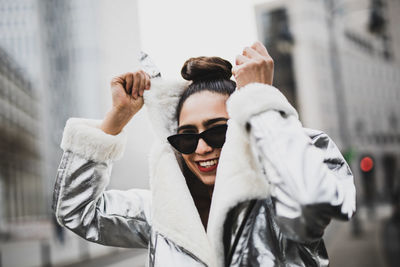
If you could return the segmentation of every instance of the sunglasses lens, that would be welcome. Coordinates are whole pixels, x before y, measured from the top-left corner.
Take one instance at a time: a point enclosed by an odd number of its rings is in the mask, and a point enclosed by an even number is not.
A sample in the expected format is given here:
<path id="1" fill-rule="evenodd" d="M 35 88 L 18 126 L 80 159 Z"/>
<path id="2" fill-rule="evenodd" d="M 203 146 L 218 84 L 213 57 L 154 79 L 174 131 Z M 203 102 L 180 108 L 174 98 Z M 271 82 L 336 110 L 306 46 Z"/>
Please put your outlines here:
<path id="1" fill-rule="evenodd" d="M 219 125 L 211 128 L 205 131 L 200 134 L 195 134 L 187 133 L 172 135 L 167 138 L 169 142 L 175 149 L 181 153 L 186 154 L 190 154 L 195 152 L 197 147 L 199 138 L 201 138 L 210 146 L 214 148 L 222 148 L 224 143 L 227 129 L 227 125 L 226 124 L 222 125 Z"/>
<path id="2" fill-rule="evenodd" d="M 204 132 L 203 133 L 203 138 L 206 142 L 209 145 L 215 148 L 222 148 L 223 145 L 225 141 L 226 136 L 227 126 L 226 124 L 222 125 L 219 125 L 209 129 Z"/>
<path id="3" fill-rule="evenodd" d="M 196 134 L 179 134 L 168 137 L 168 140 L 173 147 L 181 153 L 185 154 L 189 154 L 193 153 L 196 149 L 198 142 L 198 138 Z"/>

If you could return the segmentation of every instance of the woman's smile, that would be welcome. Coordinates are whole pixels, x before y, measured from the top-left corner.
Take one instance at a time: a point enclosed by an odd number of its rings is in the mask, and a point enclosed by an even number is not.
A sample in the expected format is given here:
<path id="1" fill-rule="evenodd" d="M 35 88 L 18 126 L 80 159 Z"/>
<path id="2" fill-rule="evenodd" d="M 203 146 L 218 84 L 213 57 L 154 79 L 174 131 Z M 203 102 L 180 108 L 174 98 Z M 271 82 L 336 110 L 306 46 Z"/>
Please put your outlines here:
<path id="1" fill-rule="evenodd" d="M 200 161 L 196 161 L 197 166 L 200 171 L 203 172 L 210 173 L 208 172 L 216 171 L 218 164 L 219 158 L 215 158 L 215 159 L 204 160 Z"/>

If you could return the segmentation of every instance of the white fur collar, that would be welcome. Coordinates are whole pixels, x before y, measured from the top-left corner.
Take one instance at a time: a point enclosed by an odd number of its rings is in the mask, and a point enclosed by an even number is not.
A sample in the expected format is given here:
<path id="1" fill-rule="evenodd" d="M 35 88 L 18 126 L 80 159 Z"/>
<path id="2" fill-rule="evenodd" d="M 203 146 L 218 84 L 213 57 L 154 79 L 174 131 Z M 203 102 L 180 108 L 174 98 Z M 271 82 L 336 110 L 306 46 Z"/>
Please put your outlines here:
<path id="1" fill-rule="evenodd" d="M 179 97 L 188 84 L 184 82 L 173 83 L 164 81 L 160 79 L 154 79 L 150 90 L 145 92 L 145 102 L 156 133 L 160 138 L 153 147 L 150 158 L 150 185 L 153 196 L 153 228 L 163 234 L 198 257 L 209 266 L 223 266 L 224 250 L 222 242 L 222 234 L 225 217 L 228 211 L 240 202 L 257 198 L 266 198 L 269 193 L 269 185 L 260 173 L 253 156 L 249 142 L 249 138 L 244 125 L 252 115 L 271 109 L 281 110 L 287 113 L 297 115 L 296 111 L 291 107 L 284 96 L 275 88 L 262 84 L 251 84 L 232 95 L 228 102 L 228 110 L 231 117 L 229 124 L 226 141 L 220 157 L 208 224 L 207 235 L 204 229 L 173 150 L 167 142 L 166 137 L 176 132 L 175 110 Z"/>
<path id="2" fill-rule="evenodd" d="M 192 253 L 209 266 L 216 266 L 213 262 L 215 258 L 213 254 L 204 228 L 196 208 L 177 160 L 173 149 L 167 141 L 167 137 L 172 134 L 176 133 L 177 125 L 175 118 L 176 107 L 180 96 L 187 86 L 186 82 L 168 82 L 158 78 L 152 80 L 151 89 L 144 94 L 144 99 L 148 114 L 153 126 L 154 131 L 159 138 L 154 145 L 151 151 L 149 162 L 150 166 L 150 188 L 152 192 L 152 215 L 153 229 L 167 237 L 180 246 L 184 248 Z"/>

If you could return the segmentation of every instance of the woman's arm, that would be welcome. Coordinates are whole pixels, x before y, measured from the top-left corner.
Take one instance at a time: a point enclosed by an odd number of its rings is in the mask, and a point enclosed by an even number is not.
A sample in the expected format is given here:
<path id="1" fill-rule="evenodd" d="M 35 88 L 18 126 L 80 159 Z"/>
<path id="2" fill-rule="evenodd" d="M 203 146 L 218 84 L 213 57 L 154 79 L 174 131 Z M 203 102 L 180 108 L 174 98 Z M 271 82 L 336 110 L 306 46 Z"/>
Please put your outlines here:
<path id="1" fill-rule="evenodd" d="M 297 112 L 288 102 L 281 92 L 272 86 L 274 64 L 266 49 L 260 42 L 256 42 L 250 47 L 246 47 L 241 55 L 236 56 L 236 65 L 233 71 L 239 90 L 230 97 L 227 107 L 231 118 L 249 132 L 253 151 L 272 188 L 271 192 L 275 203 L 276 217 L 277 222 L 288 237 L 300 241 L 311 241 L 321 238 L 325 228 L 332 218 L 349 219 L 355 211 L 355 188 L 351 171 L 334 143 L 323 133 L 304 129 L 298 119 Z"/>
<path id="2" fill-rule="evenodd" d="M 334 143 L 326 134 L 318 131 L 303 128 L 295 116 L 287 116 L 283 113 L 274 110 L 265 112 L 250 118 L 252 146 L 272 186 L 271 194 L 275 205 L 276 221 L 285 234 L 292 239 L 300 241 L 313 241 L 322 237 L 325 228 L 332 218 L 349 220 L 355 211 L 355 189 L 353 181 L 353 176 L 347 164 Z"/>
<path id="3" fill-rule="evenodd" d="M 64 152 L 58 171 L 54 194 L 53 208 L 57 219 L 59 223 L 86 239 L 100 244 L 127 247 L 146 247 L 150 236 L 150 193 L 146 190 L 115 191 L 117 190 L 105 191 L 109 181 L 113 161 L 122 156 L 126 140 L 125 134 L 122 130 L 129 121 L 143 106 L 143 91 L 150 89 L 150 78 L 143 70 L 132 73 L 127 73 L 114 78 L 111 83 L 112 101 L 112 108 L 103 121 L 99 121 L 80 119 L 69 119 L 66 125 L 61 145 Z"/>
<path id="4" fill-rule="evenodd" d="M 98 128 L 101 122 L 92 120 L 78 119 L 71 119 L 67 122 L 61 146 L 65 150 L 58 170 L 53 199 L 53 206 L 57 220 L 61 224 L 87 240 L 105 245 L 124 247 L 146 247 L 149 239 L 151 223 L 150 212 L 150 193 L 146 190 L 135 189 L 127 191 L 105 190 L 109 182 L 113 161 L 122 156 L 125 142 L 124 132 L 116 136 L 106 134 Z"/>
<path id="5" fill-rule="evenodd" d="M 247 85 L 232 95 L 228 102 L 228 110 L 231 118 L 249 132 L 253 152 L 271 186 L 271 194 L 275 204 L 276 220 L 282 230 L 289 238 L 303 242 L 312 241 L 321 238 L 324 230 L 331 218 L 349 219 L 355 211 L 355 189 L 351 172 L 336 146 L 327 135 L 320 132 L 304 129 L 298 119 L 296 111 L 288 102 L 281 92 L 274 87 L 264 84 L 253 83 Z"/>

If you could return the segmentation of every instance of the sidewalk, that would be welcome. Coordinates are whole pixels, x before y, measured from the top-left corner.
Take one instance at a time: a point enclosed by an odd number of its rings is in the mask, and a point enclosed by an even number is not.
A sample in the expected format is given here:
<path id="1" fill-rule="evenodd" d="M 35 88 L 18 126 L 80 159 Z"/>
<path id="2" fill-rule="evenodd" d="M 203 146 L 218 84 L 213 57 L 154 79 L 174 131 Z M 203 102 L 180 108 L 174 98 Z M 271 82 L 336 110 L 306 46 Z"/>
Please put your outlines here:
<path id="1" fill-rule="evenodd" d="M 147 258 L 147 254 L 145 249 L 127 249 L 122 251 L 115 253 L 98 257 L 93 259 L 88 259 L 87 261 L 83 261 L 78 263 L 67 265 L 61 265 L 58 267 L 103 267 L 101 266 L 108 267 L 145 267 L 146 260 Z"/>
<path id="2" fill-rule="evenodd" d="M 354 236 L 352 233 L 352 222 L 348 222 L 332 221 L 326 232 L 325 240 L 330 260 L 330 266 L 334 267 L 338 266 L 343 267 L 357 267 L 361 266 L 366 267 L 389 267 L 385 252 L 385 239 L 383 233 L 384 222 L 390 217 L 391 213 L 390 207 L 385 205 L 376 206 L 374 217 L 370 215 L 365 208 L 359 208 L 357 214 L 359 220 L 362 233 L 358 236 Z"/>

